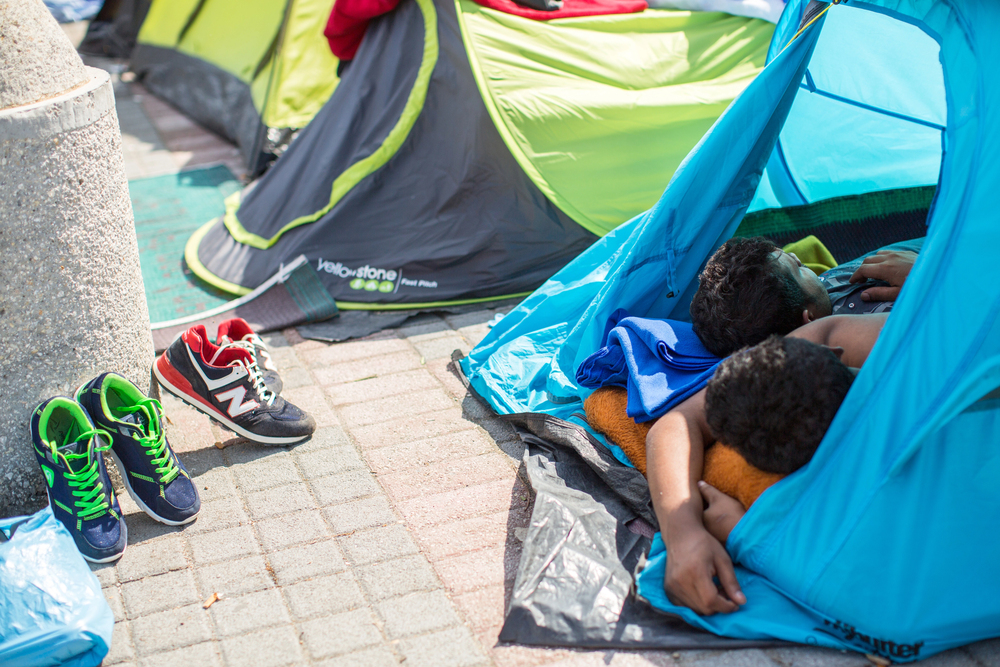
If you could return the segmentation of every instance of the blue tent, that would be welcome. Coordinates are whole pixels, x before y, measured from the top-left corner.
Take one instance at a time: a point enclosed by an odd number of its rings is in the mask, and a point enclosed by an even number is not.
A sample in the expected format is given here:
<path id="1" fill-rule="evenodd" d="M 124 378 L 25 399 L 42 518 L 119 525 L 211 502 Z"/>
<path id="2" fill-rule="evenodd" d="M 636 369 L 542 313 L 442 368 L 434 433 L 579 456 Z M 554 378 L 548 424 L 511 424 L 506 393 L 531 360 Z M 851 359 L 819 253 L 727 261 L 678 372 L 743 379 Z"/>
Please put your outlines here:
<path id="1" fill-rule="evenodd" d="M 685 319 L 699 270 L 710 253 L 732 235 L 748 210 L 797 205 L 842 195 L 937 183 L 924 247 L 884 331 L 810 464 L 765 492 L 731 534 L 728 545 L 749 603 L 737 613 L 703 618 L 670 604 L 662 593 L 663 547 L 655 542 L 649 566 L 639 578 L 639 592 L 657 606 L 713 633 L 748 639 L 773 638 L 881 654 L 900 662 L 1000 634 L 1000 534 L 1000 339 L 1000 280 L 989 253 L 1000 244 L 996 199 L 1000 194 L 1000 6 L 992 0 L 856 0 L 834 5 L 791 0 L 776 31 L 767 66 L 684 161 L 656 206 L 600 240 L 511 312 L 462 363 L 473 386 L 500 413 L 541 412 L 570 420 L 586 393 L 574 380 L 577 365 L 598 347 L 607 317 L 618 307 L 640 316 Z M 799 26 L 827 9 L 795 38 Z"/>

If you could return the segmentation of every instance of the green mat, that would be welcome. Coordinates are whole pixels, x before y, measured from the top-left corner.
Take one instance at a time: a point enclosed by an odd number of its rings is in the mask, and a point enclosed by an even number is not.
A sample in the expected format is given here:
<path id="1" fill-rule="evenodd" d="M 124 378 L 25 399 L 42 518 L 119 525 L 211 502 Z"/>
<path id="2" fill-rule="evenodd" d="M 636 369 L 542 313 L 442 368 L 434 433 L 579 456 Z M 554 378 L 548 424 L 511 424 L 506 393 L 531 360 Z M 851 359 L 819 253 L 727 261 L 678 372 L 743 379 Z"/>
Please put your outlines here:
<path id="1" fill-rule="evenodd" d="M 134 213 L 141 267 L 151 323 L 162 322 L 202 312 L 230 301 L 233 296 L 214 289 L 197 279 L 184 263 L 184 247 L 191 234 L 210 219 L 220 216 L 225 212 L 224 198 L 241 189 L 241 184 L 226 166 L 220 165 L 167 175 L 129 181 L 130 196 Z"/>

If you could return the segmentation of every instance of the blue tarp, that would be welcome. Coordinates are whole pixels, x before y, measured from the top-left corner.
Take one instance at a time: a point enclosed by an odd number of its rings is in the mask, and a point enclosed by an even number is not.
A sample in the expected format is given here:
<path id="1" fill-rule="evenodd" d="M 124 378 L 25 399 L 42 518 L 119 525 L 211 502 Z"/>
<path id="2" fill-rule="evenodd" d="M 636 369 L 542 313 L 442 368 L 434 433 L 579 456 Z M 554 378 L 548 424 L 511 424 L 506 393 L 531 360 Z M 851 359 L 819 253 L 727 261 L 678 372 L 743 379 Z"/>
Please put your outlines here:
<path id="1" fill-rule="evenodd" d="M 995 565 L 1000 546 L 1000 399 L 989 396 L 1000 386 L 1000 278 L 989 253 L 1000 245 L 996 200 L 1000 187 L 1000 22 L 1000 3 L 984 0 L 874 0 L 837 5 L 786 48 L 806 9 L 803 0 L 791 0 L 775 33 L 770 62 L 686 159 L 655 208 L 616 229 L 565 268 L 501 321 L 462 364 L 473 385 L 500 413 L 543 412 L 567 419 L 588 393 L 575 383 L 575 368 L 598 347 L 606 318 L 619 307 L 637 316 L 685 319 L 697 272 L 711 252 L 732 235 L 748 206 L 792 205 L 832 196 L 938 182 L 925 244 L 884 330 L 811 463 L 765 492 L 731 534 L 727 545 L 749 601 L 738 613 L 704 617 L 669 604 L 662 592 L 663 553 L 655 554 L 639 583 L 640 593 L 654 604 L 714 633 L 741 638 L 774 638 L 882 654 L 903 662 L 1000 633 L 1000 573 Z"/>

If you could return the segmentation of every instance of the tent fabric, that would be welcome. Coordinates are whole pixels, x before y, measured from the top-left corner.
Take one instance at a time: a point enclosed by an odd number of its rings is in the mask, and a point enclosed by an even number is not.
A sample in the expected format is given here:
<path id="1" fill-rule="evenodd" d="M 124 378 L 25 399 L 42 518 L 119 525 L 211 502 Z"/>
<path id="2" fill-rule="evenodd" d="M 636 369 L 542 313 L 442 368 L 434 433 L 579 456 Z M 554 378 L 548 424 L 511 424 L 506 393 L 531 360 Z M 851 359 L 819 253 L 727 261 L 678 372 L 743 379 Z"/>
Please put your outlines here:
<path id="1" fill-rule="evenodd" d="M 244 294 L 294 256 L 307 254 L 342 309 L 411 309 L 526 295 L 609 229 L 626 218 L 630 211 L 596 210 L 612 197 L 578 198 L 573 206 L 550 197 L 538 182 L 571 182 L 590 183 L 631 181 L 630 187 L 668 179 L 680 158 L 701 136 L 692 126 L 706 127 L 762 64 L 765 50 L 761 36 L 774 30 L 768 23 L 713 14 L 693 22 L 685 12 L 645 12 L 639 15 L 579 18 L 540 23 L 449 0 L 415 0 L 373 20 L 352 64 L 329 103 L 253 190 L 231 200 L 223 220 L 209 222 L 188 240 L 185 261 L 200 278 L 229 293 Z M 519 161 L 511 150 L 515 92 L 482 96 L 475 77 L 496 65 L 510 82 L 522 77 L 549 95 L 521 98 L 519 110 L 532 118 L 516 126 L 518 134 L 545 150 L 529 154 L 542 168 L 533 167 L 524 148 Z M 567 68 L 532 78 L 540 65 L 552 70 L 552 56 L 535 44 L 571 43 L 575 40 L 614 53 L 635 42 L 634 57 L 617 60 L 612 66 L 584 58 L 578 45 Z M 589 114 L 600 114 L 621 130 L 617 142 L 596 132 L 559 131 L 559 142 L 546 141 L 540 129 L 570 123 L 577 128 Z M 623 117 L 640 107 L 643 94 L 660 105 L 642 112 L 647 122 L 629 125 Z M 490 32 L 492 54 L 470 44 L 480 27 Z M 568 210 L 592 206 L 580 219 L 601 218 L 601 224 L 580 224 Z M 649 193 L 639 193 L 639 201 L 613 202 L 613 208 L 646 206 Z M 506 109 L 501 116 L 489 112 L 496 99 Z M 672 63 L 677 85 L 673 86 L 664 59 Z M 666 146 L 672 159 L 656 163 Z M 572 115 L 563 113 L 567 101 L 574 100 Z M 561 150 L 564 164 L 556 166 L 553 156 Z M 587 190 L 576 184 L 570 190 L 582 196 Z M 467 9 L 478 16 L 466 25 Z"/>
<path id="2" fill-rule="evenodd" d="M 590 16 L 598 16 L 641 12 L 647 8 L 646 0 L 562 0 L 561 8 L 550 11 L 536 9 L 516 2 L 512 0 L 475 0 L 484 7 L 511 15 L 539 21 Z"/>
<path id="3" fill-rule="evenodd" d="M 928 220 L 927 239 L 884 330 L 810 464 L 766 490 L 736 527 L 726 543 L 749 603 L 733 614 L 702 617 L 666 602 L 662 590 L 663 556 L 652 560 L 639 581 L 639 593 L 662 609 L 719 635 L 746 638 L 778 638 L 880 655 L 905 662 L 996 635 L 1000 625 L 999 574 L 993 565 L 1000 541 L 991 527 L 1000 516 L 996 484 L 1000 470 L 1000 286 L 982 252 L 1000 241 L 994 220 L 1000 165 L 990 157 L 1000 148 L 1000 86 L 996 85 L 1000 56 L 1000 5 L 987 1 L 870 0 L 830 6 L 826 14 L 789 45 L 807 8 L 803 1 L 792 0 L 776 30 L 771 62 L 729 109 L 680 168 L 656 207 L 602 239 L 502 320 L 462 364 L 473 386 L 500 413 L 535 411 L 557 416 L 573 412 L 584 392 L 573 385 L 569 372 L 599 341 L 598 323 L 615 307 L 651 317 L 679 317 L 687 307 L 695 275 L 707 256 L 731 234 L 763 185 L 764 168 L 792 155 L 787 173 L 807 198 L 938 183 Z M 849 129 L 833 113 L 812 117 L 809 138 L 797 132 L 807 125 L 801 115 L 819 97 L 858 121 Z M 806 153 L 835 145 L 840 159 L 823 160 L 826 172 L 796 170 Z M 814 70 L 838 71 L 835 92 L 805 75 Z M 923 44 L 934 56 L 899 60 L 896 53 L 916 55 Z M 877 37 L 880 53 L 872 52 L 872 25 L 887 29 Z M 915 159 L 894 172 L 898 150 Z M 895 68 L 891 88 L 879 86 Z M 944 100 L 926 96 L 934 88 Z"/>
<path id="4" fill-rule="evenodd" d="M 154 0 L 140 29 L 130 65 L 150 92 L 168 101 L 201 124 L 238 144 L 253 173 L 263 167 L 262 154 L 267 128 L 303 128 L 329 98 L 337 84 L 336 63 L 320 30 L 329 13 L 333 0 Z"/>
<path id="5" fill-rule="evenodd" d="M 777 23 L 785 7 L 785 0 L 650 0 L 650 7 L 665 9 L 677 9 L 695 11 L 719 11 L 738 16 L 763 19 L 771 23 Z"/>
<path id="6" fill-rule="evenodd" d="M 460 0 L 460 21 L 475 76 L 491 116 L 519 164 L 550 201 L 591 232 L 601 235 L 652 206 L 679 164 L 731 102 L 763 68 L 773 26 L 763 21 L 714 13 L 651 11 L 635 14 L 550 21 L 545 24 L 480 7 L 470 0 Z"/>
<path id="7" fill-rule="evenodd" d="M 396 10 L 373 21 L 352 65 L 330 103 L 289 148 L 282 159 L 223 221 L 211 223 L 188 243 L 187 262 L 199 276 L 230 291 L 249 289 L 261 275 L 273 274 L 292 252 L 305 252 L 341 308 L 363 308 L 376 302 L 406 309 L 458 300 L 487 300 L 525 294 L 593 242 L 594 236 L 568 219 L 544 197 L 516 165 L 493 126 L 475 90 L 451 3 L 420 0 L 401 4 Z"/>

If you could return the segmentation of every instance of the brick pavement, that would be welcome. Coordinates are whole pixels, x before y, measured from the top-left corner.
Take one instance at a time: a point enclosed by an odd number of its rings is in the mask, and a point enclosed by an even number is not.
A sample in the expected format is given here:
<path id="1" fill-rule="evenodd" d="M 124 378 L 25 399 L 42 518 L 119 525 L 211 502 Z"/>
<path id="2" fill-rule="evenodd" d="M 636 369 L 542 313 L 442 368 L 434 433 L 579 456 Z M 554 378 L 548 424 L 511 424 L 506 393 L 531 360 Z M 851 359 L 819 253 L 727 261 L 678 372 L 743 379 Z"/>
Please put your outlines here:
<path id="1" fill-rule="evenodd" d="M 314 414 L 320 427 L 312 439 L 295 447 L 262 447 L 233 437 L 173 397 L 163 397 L 169 438 L 196 480 L 204 505 L 196 523 L 176 529 L 153 522 L 124 495 L 121 499 L 129 529 L 129 548 L 117 565 L 94 566 L 116 618 L 113 645 L 104 665 L 386 665 L 435 666 L 491 665 L 769 667 L 860 667 L 870 664 L 862 656 L 806 647 L 718 652 L 678 652 L 546 649 L 496 645 L 530 512 L 531 496 L 518 472 L 523 446 L 511 429 L 476 402 L 446 368 L 452 349 L 467 351 L 486 334 L 490 310 L 456 317 L 425 316 L 415 325 L 334 346 L 302 339 L 293 328 L 266 337 L 286 385 L 284 396 Z M 217 140 L 135 85 L 119 83 L 117 89 L 129 178 L 141 177 L 225 158 L 242 171 L 235 148 L 225 154 Z M 1000 664 L 1000 639 L 949 652 L 926 662 L 929 667 L 983 667 Z M 215 594 L 220 599 L 206 609 L 203 603 Z"/>

